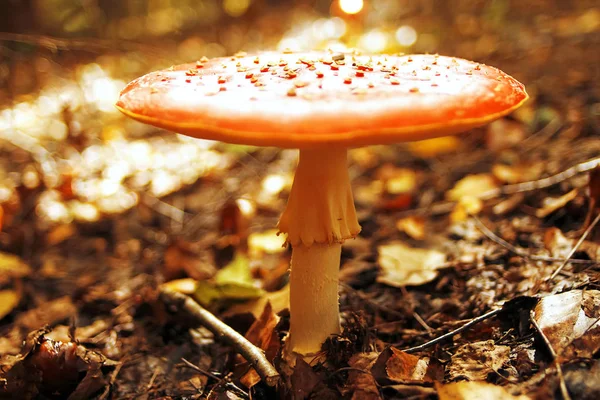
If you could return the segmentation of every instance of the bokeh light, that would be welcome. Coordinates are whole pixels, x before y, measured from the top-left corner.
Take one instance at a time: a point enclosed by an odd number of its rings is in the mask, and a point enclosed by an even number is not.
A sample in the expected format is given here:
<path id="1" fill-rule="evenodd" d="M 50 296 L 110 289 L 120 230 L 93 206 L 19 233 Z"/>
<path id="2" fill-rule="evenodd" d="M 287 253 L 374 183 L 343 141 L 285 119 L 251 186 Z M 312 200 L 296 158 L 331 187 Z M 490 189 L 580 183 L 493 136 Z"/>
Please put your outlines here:
<path id="1" fill-rule="evenodd" d="M 240 17 L 246 12 L 250 5 L 250 0 L 223 0 L 223 10 L 229 15 L 233 17 Z"/>
<path id="2" fill-rule="evenodd" d="M 416 43 L 417 37 L 417 32 L 413 27 L 406 25 L 400 27 L 396 30 L 395 37 L 397 42 L 402 46 L 407 47 L 411 46 Z"/>
<path id="3" fill-rule="evenodd" d="M 339 0 L 339 5 L 341 10 L 346 13 L 349 14 L 356 14 L 360 12 L 363 8 L 364 4 L 363 0 Z"/>

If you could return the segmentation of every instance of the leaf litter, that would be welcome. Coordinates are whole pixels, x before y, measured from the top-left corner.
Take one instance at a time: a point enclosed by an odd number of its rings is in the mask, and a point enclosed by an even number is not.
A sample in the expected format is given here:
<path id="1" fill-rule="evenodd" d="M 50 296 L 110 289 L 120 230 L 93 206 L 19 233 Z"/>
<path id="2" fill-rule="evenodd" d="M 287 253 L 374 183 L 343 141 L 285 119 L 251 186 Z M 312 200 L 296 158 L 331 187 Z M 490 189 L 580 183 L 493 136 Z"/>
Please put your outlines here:
<path id="1" fill-rule="evenodd" d="M 598 140 L 597 101 L 591 84 L 588 93 L 554 84 L 558 94 L 542 93 L 510 118 L 502 119 L 467 136 L 403 145 L 358 149 L 349 155 L 363 237 L 347 243 L 342 254 L 340 303 L 344 330 L 329 340 L 316 360 L 299 360 L 278 390 L 292 398 L 381 399 L 385 398 L 496 399 L 551 398 L 561 396 L 563 385 L 572 398 L 598 399 L 598 302 L 598 228 L 577 242 L 598 214 L 600 147 Z M 109 164 L 71 173 L 40 163 L 37 154 L 10 143 L 2 143 L 0 185 L 10 196 L 1 206 L 0 305 L 0 397 L 17 392 L 22 398 L 59 395 L 64 398 L 273 398 L 274 393 L 236 353 L 240 350 L 222 341 L 188 316 L 178 319 L 159 296 L 164 288 L 194 296 L 266 354 L 268 361 L 285 373 L 281 352 L 288 326 L 287 272 L 289 253 L 273 230 L 288 191 L 296 153 L 197 143 L 151 131 L 145 139 L 123 137 L 115 131 L 142 131 L 128 122 L 77 108 L 71 113 L 84 128 L 83 138 L 69 135 L 57 146 L 48 140 L 53 156 L 65 161 L 74 153 L 83 160 L 92 153 L 100 160 L 116 160 L 118 145 L 135 147 L 152 160 L 189 153 L 206 162 L 184 180 L 169 168 L 138 171 L 133 163 L 117 193 L 133 197 L 88 199 L 75 189 L 83 183 L 98 190 Z M 558 50 L 559 58 L 539 64 L 570 72 L 574 67 Z M 540 75 L 538 69 L 511 58 L 517 69 L 534 81 Z M 22 177 L 31 176 L 32 166 L 40 181 L 56 183 L 25 187 Z M 572 34 L 557 25 L 561 38 Z M 557 39 L 556 47 L 573 50 Z M 557 356 L 550 355 L 544 337 Z"/>

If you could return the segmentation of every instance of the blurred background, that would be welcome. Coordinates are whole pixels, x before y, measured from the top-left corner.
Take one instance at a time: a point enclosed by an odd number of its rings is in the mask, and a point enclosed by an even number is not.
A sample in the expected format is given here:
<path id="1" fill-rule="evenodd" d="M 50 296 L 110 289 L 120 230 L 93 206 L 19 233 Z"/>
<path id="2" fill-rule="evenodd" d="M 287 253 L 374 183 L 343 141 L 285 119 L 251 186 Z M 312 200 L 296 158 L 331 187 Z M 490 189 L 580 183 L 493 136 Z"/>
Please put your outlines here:
<path id="1" fill-rule="evenodd" d="M 143 199 L 159 199 L 197 182 L 199 178 L 225 170 L 238 158 L 224 146 L 163 133 L 124 118 L 113 106 L 121 88 L 130 80 L 152 70 L 201 58 L 230 55 L 241 50 L 250 52 L 267 49 L 332 49 L 340 52 L 354 47 L 372 53 L 437 53 L 462 57 L 496 66 L 525 83 L 532 100 L 512 117 L 519 125 L 501 125 L 501 135 L 515 131 L 517 140 L 553 121 L 579 130 L 571 136 L 597 134 L 600 111 L 600 7 L 595 0 L 454 0 L 0 0 L 0 203 L 3 209 L 5 227 L 13 224 L 25 204 L 34 211 L 36 227 L 46 229 L 57 223 L 98 221 L 102 215 L 118 214 L 135 206 Z M 269 180 L 275 189 L 256 189 L 282 191 L 290 177 Z M 199 211 L 199 207 L 182 200 L 176 210 Z M 294 156 L 282 156 L 283 168 L 293 165 Z M 224 190 L 248 193 L 234 182 Z M 185 215 L 178 213 L 174 220 L 181 222 Z M 267 163 L 274 158 L 265 149 Z M 4 234 L 4 246 L 12 240 Z M 177 212 L 167 207 L 163 213 Z"/>

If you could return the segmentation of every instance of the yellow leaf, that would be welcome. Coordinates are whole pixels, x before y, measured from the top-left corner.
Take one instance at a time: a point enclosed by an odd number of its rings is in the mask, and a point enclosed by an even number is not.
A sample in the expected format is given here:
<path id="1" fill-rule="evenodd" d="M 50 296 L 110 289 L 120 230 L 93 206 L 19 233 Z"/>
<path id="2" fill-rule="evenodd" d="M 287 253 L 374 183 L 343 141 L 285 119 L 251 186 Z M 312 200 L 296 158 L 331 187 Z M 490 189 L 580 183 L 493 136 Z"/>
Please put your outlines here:
<path id="1" fill-rule="evenodd" d="M 442 137 L 408 143 L 408 147 L 412 153 L 425 158 L 429 158 L 441 154 L 449 153 L 454 151 L 460 146 L 460 140 L 453 136 Z"/>
<path id="2" fill-rule="evenodd" d="M 453 223 L 457 223 L 466 220 L 469 215 L 476 215 L 481 211 L 483 207 L 483 203 L 479 198 L 471 196 L 464 196 L 459 200 L 451 214 L 450 213 L 450 218 Z"/>
<path id="3" fill-rule="evenodd" d="M 437 277 L 437 270 L 445 265 L 446 256 L 439 251 L 427 249 L 412 248 L 399 242 L 394 242 L 389 244 L 378 247 L 379 257 L 378 262 L 382 269 L 382 273 L 377 279 L 378 282 L 396 287 L 400 287 L 410 285 L 420 285 L 431 281 Z"/>
<path id="4" fill-rule="evenodd" d="M 425 221 L 422 217 L 411 216 L 404 218 L 400 219 L 396 222 L 396 226 L 398 230 L 403 232 L 412 238 L 418 240 L 423 240 L 425 237 Z"/>
<path id="5" fill-rule="evenodd" d="M 0 320 L 10 313 L 18 304 L 20 300 L 19 296 L 16 291 L 10 290 L 2 290 L 0 293 Z"/>
<path id="6" fill-rule="evenodd" d="M 251 233 L 248 238 L 249 253 L 251 258 L 260 258 L 264 253 L 271 254 L 277 254 L 285 251 L 285 235 L 277 235 L 278 231 L 277 229 L 273 229 L 262 232 Z"/>
<path id="7" fill-rule="evenodd" d="M 192 278 L 181 278 L 183 279 L 178 279 L 166 282 L 161 285 L 161 288 L 166 289 L 185 294 L 190 295 L 194 293 L 196 289 L 197 281 Z"/>
<path id="8" fill-rule="evenodd" d="M 261 297 L 265 291 L 256 286 L 252 277 L 248 258 L 241 254 L 237 254 L 231 262 L 217 273 L 212 281 L 197 281 L 196 288 L 194 295 L 195 299 L 200 303 L 204 305 L 209 305 L 216 300 L 226 300 L 253 299 Z"/>
<path id="9" fill-rule="evenodd" d="M 490 174 L 472 174 L 474 175 L 469 175 L 460 180 L 454 187 L 446 193 L 446 198 L 451 201 L 460 201 L 464 196 L 477 197 L 490 190 L 497 188 L 497 184 L 494 177 Z"/>
<path id="10" fill-rule="evenodd" d="M 0 283 L 6 282 L 12 278 L 19 278 L 27 276 L 31 273 L 31 268 L 25 263 L 19 257 L 9 253 L 0 252 Z"/>
<path id="11" fill-rule="evenodd" d="M 531 400 L 528 396 L 523 395 L 519 396 L 514 396 L 508 392 L 503 387 L 488 383 L 478 382 L 458 382 L 445 385 L 438 383 L 435 384 L 438 394 L 440 400 L 470 400 L 474 399 L 497 400 Z"/>

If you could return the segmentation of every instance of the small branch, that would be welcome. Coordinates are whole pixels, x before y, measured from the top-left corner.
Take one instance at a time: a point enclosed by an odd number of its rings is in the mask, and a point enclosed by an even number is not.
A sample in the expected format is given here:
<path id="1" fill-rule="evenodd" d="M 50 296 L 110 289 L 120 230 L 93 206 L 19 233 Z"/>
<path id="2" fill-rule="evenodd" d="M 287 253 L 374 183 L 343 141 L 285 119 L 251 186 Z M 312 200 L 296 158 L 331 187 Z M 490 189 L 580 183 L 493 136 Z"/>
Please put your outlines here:
<path id="1" fill-rule="evenodd" d="M 578 174 L 592 170 L 600 166 L 600 158 L 596 158 L 577 164 L 574 166 L 556 174 L 548 177 L 533 181 L 524 182 L 510 185 L 507 185 L 494 189 L 488 191 L 479 196 L 480 199 L 485 200 L 497 197 L 501 195 L 518 193 L 542 189 L 552 186 L 568 179 Z"/>
<path id="2" fill-rule="evenodd" d="M 542 256 L 528 254 L 525 250 L 518 248 L 498 236 L 492 231 L 477 217 L 471 214 L 470 216 L 473 220 L 480 231 L 487 237 L 494 242 L 505 248 L 511 252 L 521 257 L 535 261 L 556 262 L 561 262 L 563 263 L 570 262 L 574 264 L 597 264 L 598 262 L 593 260 L 569 259 L 572 254 L 566 259 Z"/>
<path id="3" fill-rule="evenodd" d="M 165 303 L 178 307 L 194 317 L 205 327 L 209 330 L 219 339 L 226 341 L 236 349 L 255 369 L 260 377 L 270 386 L 275 386 L 279 381 L 279 375 L 275 368 L 266 358 L 262 350 L 255 346 L 245 338 L 233 329 L 221 321 L 214 315 L 200 305 L 191 298 L 183 294 L 169 290 L 163 289 L 160 294 Z"/>
<path id="4" fill-rule="evenodd" d="M 438 337 L 427 342 L 421 345 L 413 347 L 403 350 L 404 352 L 411 353 L 423 350 L 434 345 L 452 337 L 485 320 L 495 316 L 505 309 L 502 308 L 498 308 L 480 316 L 472 319 L 460 327 L 456 329 Z"/>
<path id="5" fill-rule="evenodd" d="M 50 36 L 0 32 L 0 41 L 9 41 L 36 45 L 53 51 L 60 50 L 77 50 L 95 53 L 115 49 L 141 51 L 151 54 L 157 55 L 164 54 L 157 47 L 151 46 L 145 44 L 121 40 L 105 40 L 94 38 L 87 38 L 73 39 L 52 37 Z"/>
<path id="6" fill-rule="evenodd" d="M 588 227 L 577 242 L 573 247 L 562 264 L 556 269 L 548 279 L 548 281 L 553 280 L 556 276 L 564 267 L 569 261 L 569 260 L 574 254 L 581 245 L 585 239 L 597 224 L 600 220 L 600 212 Z"/>
<path id="7" fill-rule="evenodd" d="M 532 323 L 536 330 L 543 340 L 551 355 L 553 363 L 554 363 L 556 368 L 558 377 L 559 377 L 561 393 L 564 400 L 572 400 L 568 392 L 562 371 L 561 366 L 557 358 L 557 355 L 550 342 L 535 319 L 535 314 L 534 310 L 530 310 L 530 319 Z"/>
<path id="8" fill-rule="evenodd" d="M 600 157 L 585 161 L 556 174 L 548 177 L 537 180 L 508 185 L 486 191 L 477 197 L 482 200 L 488 200 L 499 197 L 503 195 L 513 194 L 542 189 L 555 185 L 578 174 L 590 171 L 600 166 Z M 449 213 L 454 207 L 457 202 L 451 201 L 443 201 L 424 207 L 411 209 L 397 213 L 396 215 L 401 217 L 415 215 L 435 215 Z"/>

